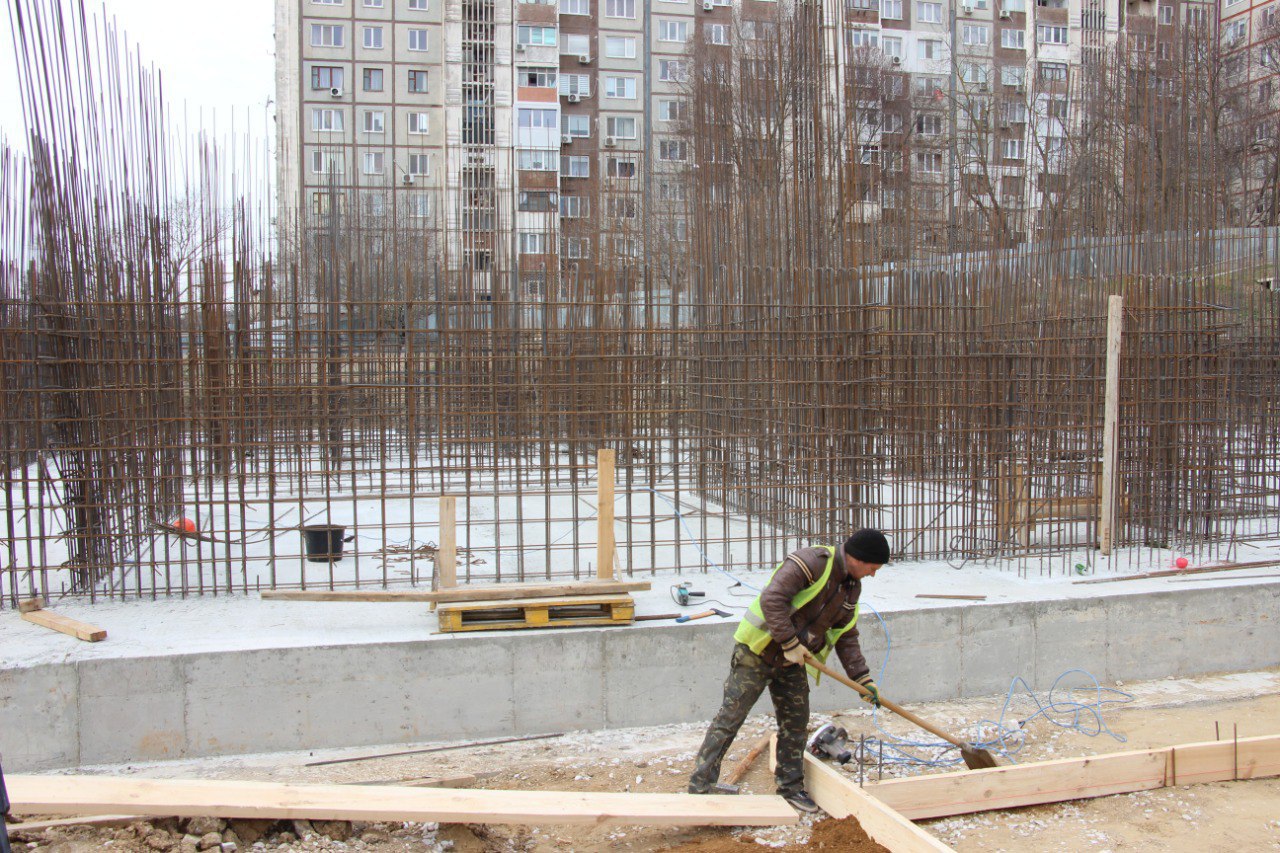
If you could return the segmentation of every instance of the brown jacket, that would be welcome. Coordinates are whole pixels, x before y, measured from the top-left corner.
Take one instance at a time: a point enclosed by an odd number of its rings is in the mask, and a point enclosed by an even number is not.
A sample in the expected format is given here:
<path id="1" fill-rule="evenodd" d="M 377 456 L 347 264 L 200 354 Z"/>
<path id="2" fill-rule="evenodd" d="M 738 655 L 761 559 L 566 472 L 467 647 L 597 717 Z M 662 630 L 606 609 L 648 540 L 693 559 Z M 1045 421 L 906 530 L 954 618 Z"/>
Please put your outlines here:
<path id="1" fill-rule="evenodd" d="M 796 595 L 821 577 L 831 553 L 826 547 L 810 547 L 800 549 L 787 557 L 761 595 L 761 610 L 773 641 L 765 648 L 761 656 L 775 667 L 785 661 L 781 647 L 796 636 L 812 653 L 822 650 L 827 629 L 846 625 L 854 617 L 861 590 L 861 582 L 846 573 L 842 553 L 838 550 L 827 585 L 809 602 L 793 613 L 790 604 Z M 858 631 L 855 627 L 844 633 L 834 648 L 849 678 L 857 680 L 870 672 L 860 647 Z"/>

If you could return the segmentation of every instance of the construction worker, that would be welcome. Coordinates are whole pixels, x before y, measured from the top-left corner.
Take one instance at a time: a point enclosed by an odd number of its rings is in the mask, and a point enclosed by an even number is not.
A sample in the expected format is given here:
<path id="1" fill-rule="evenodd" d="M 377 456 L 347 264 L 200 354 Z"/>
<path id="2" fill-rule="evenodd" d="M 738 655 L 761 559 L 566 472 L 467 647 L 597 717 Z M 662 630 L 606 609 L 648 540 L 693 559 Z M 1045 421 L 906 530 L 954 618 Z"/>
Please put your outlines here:
<path id="1" fill-rule="evenodd" d="M 824 661 L 833 648 L 849 677 L 870 691 L 865 700 L 879 705 L 878 691 L 861 650 L 856 627 L 862 579 L 872 576 L 889 560 L 890 550 L 886 536 L 879 530 L 861 529 L 848 538 L 842 547 L 822 546 L 803 548 L 789 555 L 776 570 L 762 593 L 755 599 L 737 628 L 729 675 L 725 683 L 723 703 L 704 738 L 688 788 L 690 793 L 711 793 L 718 779 L 723 758 L 753 705 L 768 686 L 778 725 L 775 778 L 779 794 L 800 812 L 816 812 L 818 807 L 803 787 L 803 753 L 809 716 L 809 682 L 804 664 L 806 652 Z"/>

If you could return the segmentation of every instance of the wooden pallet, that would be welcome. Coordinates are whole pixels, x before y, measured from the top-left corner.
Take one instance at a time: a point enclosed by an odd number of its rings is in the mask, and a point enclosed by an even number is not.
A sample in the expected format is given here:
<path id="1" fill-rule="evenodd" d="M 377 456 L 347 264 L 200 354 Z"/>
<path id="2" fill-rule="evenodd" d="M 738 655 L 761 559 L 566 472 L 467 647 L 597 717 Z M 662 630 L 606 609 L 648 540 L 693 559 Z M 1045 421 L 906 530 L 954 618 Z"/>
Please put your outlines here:
<path id="1" fill-rule="evenodd" d="M 499 601 L 440 602 L 437 610 L 439 633 L 470 631 L 630 624 L 634 617 L 634 600 L 629 594 L 533 598 Z"/>

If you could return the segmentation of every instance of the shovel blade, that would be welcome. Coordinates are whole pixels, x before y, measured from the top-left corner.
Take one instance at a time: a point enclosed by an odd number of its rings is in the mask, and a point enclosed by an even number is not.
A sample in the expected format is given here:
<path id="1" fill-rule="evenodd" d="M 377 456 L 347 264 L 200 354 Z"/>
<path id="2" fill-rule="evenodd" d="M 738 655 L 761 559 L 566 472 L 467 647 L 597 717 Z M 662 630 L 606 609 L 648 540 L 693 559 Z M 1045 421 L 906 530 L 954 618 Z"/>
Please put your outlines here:
<path id="1" fill-rule="evenodd" d="M 974 770 L 995 768 L 999 766 L 995 758 L 989 751 L 966 744 L 959 747 L 962 757 L 968 769 Z"/>

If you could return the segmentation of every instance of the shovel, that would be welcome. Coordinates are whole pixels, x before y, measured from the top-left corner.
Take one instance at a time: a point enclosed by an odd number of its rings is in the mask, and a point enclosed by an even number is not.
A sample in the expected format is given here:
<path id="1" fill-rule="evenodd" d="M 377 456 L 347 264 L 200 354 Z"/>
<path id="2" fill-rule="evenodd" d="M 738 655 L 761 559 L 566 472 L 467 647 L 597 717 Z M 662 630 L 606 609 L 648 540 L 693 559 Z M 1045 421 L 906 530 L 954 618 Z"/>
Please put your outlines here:
<path id="1" fill-rule="evenodd" d="M 971 770 L 994 768 L 999 766 L 994 757 L 989 751 L 978 748 L 957 738 L 891 701 L 881 698 L 880 705 L 886 708 L 931 733 L 958 747 L 965 764 Z M 871 696 L 870 691 L 842 674 L 836 672 L 815 659 L 812 655 L 807 655 L 807 663 L 819 671 L 852 688 L 864 696 Z"/>

